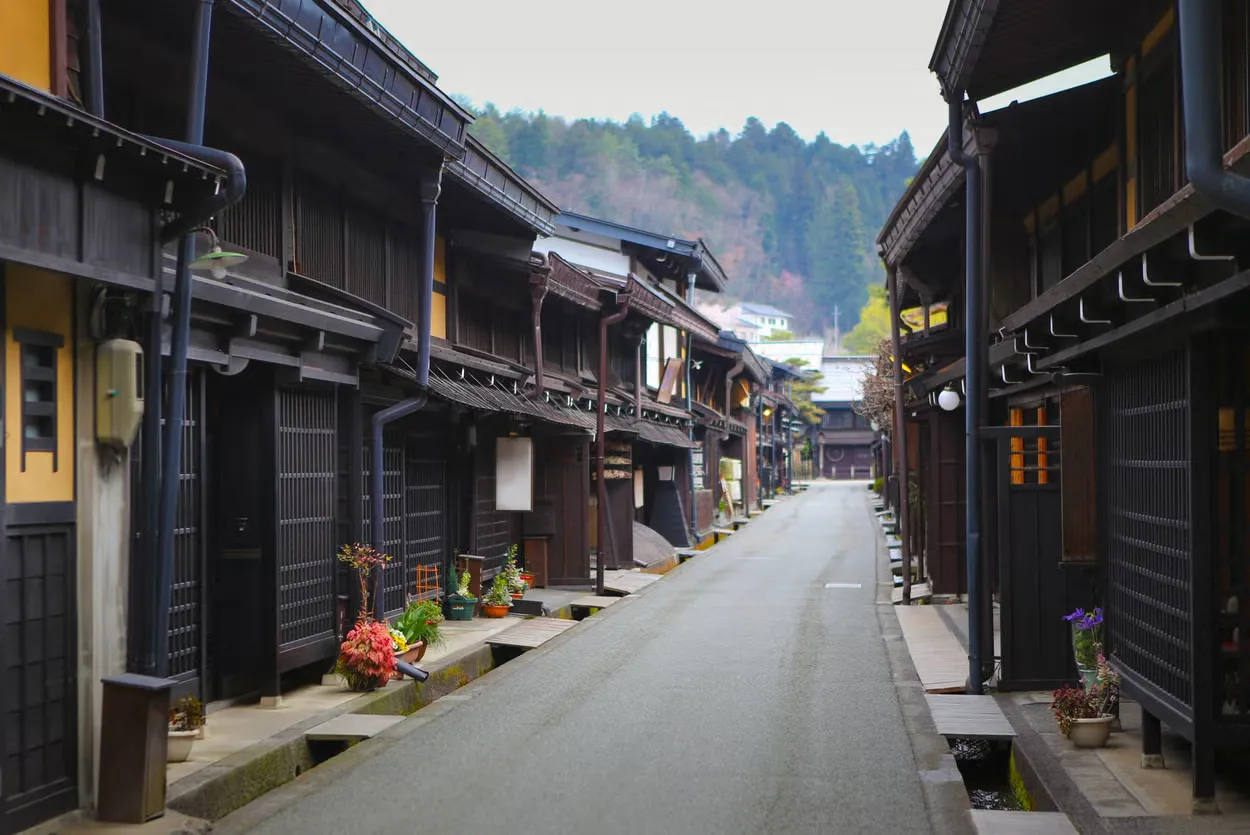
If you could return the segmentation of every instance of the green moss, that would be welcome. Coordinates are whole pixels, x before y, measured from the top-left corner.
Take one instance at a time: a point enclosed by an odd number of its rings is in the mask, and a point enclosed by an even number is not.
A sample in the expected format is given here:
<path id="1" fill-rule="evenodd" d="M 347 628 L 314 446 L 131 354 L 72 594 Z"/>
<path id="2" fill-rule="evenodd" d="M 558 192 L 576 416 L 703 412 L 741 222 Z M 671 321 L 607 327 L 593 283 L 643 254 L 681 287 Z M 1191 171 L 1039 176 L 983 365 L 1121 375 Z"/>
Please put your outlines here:
<path id="1" fill-rule="evenodd" d="M 1016 762 L 1016 752 L 1013 747 L 1009 763 L 1009 784 L 1016 799 L 1022 811 L 1035 811 L 1035 806 L 1033 800 L 1025 784 Z"/>

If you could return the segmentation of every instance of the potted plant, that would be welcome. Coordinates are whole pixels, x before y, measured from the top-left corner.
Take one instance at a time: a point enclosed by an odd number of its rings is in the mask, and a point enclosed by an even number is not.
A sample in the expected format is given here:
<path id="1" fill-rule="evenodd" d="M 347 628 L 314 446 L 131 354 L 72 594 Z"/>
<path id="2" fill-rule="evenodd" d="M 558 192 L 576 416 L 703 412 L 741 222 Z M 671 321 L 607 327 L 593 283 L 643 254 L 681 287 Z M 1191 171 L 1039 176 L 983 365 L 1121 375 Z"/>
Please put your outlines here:
<path id="1" fill-rule="evenodd" d="M 470 591 L 471 575 L 467 568 L 460 576 L 457 590 L 452 594 L 448 596 L 448 619 L 455 621 L 472 621 L 473 611 L 478 601 Z"/>
<path id="2" fill-rule="evenodd" d="M 520 570 L 516 563 L 517 546 L 513 545 L 508 549 L 507 560 L 503 572 L 512 599 L 521 599 L 527 587 L 526 583 L 522 578 Z"/>
<path id="3" fill-rule="evenodd" d="M 1119 677 L 1103 658 L 1099 658 L 1095 682 L 1091 689 L 1076 688 L 1066 685 L 1053 692 L 1053 700 L 1050 708 L 1062 733 L 1078 748 L 1099 748 L 1105 745 L 1110 735 L 1114 718 L 1113 709 L 1118 702 L 1119 694 Z"/>
<path id="4" fill-rule="evenodd" d="M 1098 674 L 1098 660 L 1103 648 L 1103 610 L 1096 607 L 1090 614 L 1079 608 L 1063 618 L 1071 624 L 1074 655 L 1077 668 L 1081 676 L 1085 691 L 1089 691 L 1095 685 Z"/>
<path id="5" fill-rule="evenodd" d="M 336 671 L 352 691 L 367 692 L 382 687 L 391 679 L 396 668 L 396 659 L 391 632 L 384 622 L 370 620 L 358 622 L 348 635 L 341 647 Z"/>
<path id="6" fill-rule="evenodd" d="M 375 573 L 383 568 L 391 558 L 366 545 L 355 543 L 341 548 L 339 559 L 356 570 L 360 586 L 361 609 L 355 626 L 341 645 L 335 671 L 353 691 L 369 691 L 385 685 L 391 679 L 396 667 L 396 644 L 387 623 L 374 620 L 371 615 L 369 587 Z"/>
<path id="7" fill-rule="evenodd" d="M 506 573 L 500 573 L 496 577 L 488 593 L 483 596 L 483 609 L 488 618 L 502 618 L 507 614 L 512 605 L 512 600 L 509 589 Z"/>
<path id="8" fill-rule="evenodd" d="M 170 711 L 167 750 L 167 763 L 184 763 L 191 754 L 194 741 L 202 736 L 202 730 L 206 721 L 202 703 L 194 697 L 186 696 L 177 701 Z"/>
<path id="9" fill-rule="evenodd" d="M 428 648 L 440 644 L 443 640 L 439 626 L 444 619 L 442 613 L 441 607 L 435 600 L 412 601 L 392 626 L 392 632 L 397 644 L 396 652 L 402 660 L 408 663 L 416 663 L 420 661 Z M 402 640 L 402 649 L 399 645 Z"/>

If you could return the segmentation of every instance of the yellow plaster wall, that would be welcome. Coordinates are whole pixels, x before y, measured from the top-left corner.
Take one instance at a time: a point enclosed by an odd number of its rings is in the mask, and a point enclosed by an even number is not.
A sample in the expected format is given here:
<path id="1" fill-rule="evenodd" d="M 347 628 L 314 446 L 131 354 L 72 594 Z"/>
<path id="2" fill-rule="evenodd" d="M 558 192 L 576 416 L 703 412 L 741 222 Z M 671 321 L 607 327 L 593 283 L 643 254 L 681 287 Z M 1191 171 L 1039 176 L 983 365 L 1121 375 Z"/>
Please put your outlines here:
<path id="1" fill-rule="evenodd" d="M 5 500 L 10 503 L 67 502 L 74 500 L 75 443 L 73 296 L 72 279 L 66 276 L 20 265 L 7 265 L 5 271 L 5 477 Z M 27 452 L 25 472 L 22 467 L 20 346 L 13 339 L 14 327 L 61 334 L 65 341 L 57 355 L 57 447 L 55 472 L 52 452 Z"/>
<path id="2" fill-rule="evenodd" d="M 0 73 L 47 92 L 51 92 L 51 6 L 49 0 L 0 0 Z"/>
<path id="3" fill-rule="evenodd" d="M 431 321 L 431 336 L 445 339 L 447 335 L 447 297 L 445 291 L 440 291 L 437 286 L 440 282 L 446 289 L 447 273 L 446 239 L 440 235 L 436 239 L 434 274 L 436 286 L 432 298 Z"/>

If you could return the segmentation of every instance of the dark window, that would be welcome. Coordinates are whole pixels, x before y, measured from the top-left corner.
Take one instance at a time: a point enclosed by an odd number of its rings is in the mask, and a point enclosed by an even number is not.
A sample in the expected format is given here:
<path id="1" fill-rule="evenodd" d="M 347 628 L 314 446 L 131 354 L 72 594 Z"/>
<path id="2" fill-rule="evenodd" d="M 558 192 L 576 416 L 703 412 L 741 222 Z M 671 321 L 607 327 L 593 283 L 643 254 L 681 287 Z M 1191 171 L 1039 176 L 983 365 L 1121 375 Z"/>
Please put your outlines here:
<path id="1" fill-rule="evenodd" d="M 1088 194 L 1083 196 L 1073 203 L 1063 208 L 1062 220 L 1061 245 L 1062 250 L 1061 265 L 1062 276 L 1066 277 L 1088 261 L 1090 257 L 1089 246 L 1089 233 L 1090 211 Z"/>
<path id="2" fill-rule="evenodd" d="M 1113 174 L 1105 177 L 1095 184 L 1090 193 L 1090 227 L 1091 257 L 1098 254 L 1117 239 L 1119 235 L 1119 201 L 1117 189 L 1117 179 Z"/>
<path id="3" fill-rule="evenodd" d="M 1141 199 L 1139 219 L 1157 207 L 1178 189 L 1176 161 L 1176 109 L 1175 104 L 1174 51 L 1169 43 L 1155 47 L 1161 52 L 1158 57 L 1151 55 L 1152 65 L 1148 67 L 1144 64 L 1138 91 L 1139 175 L 1139 188 Z"/>
<path id="4" fill-rule="evenodd" d="M 280 176 L 248 163 L 247 168 L 247 188 L 241 201 L 222 213 L 218 225 L 218 233 L 223 243 L 228 242 L 278 259 L 282 258 L 282 188 Z"/>
<path id="5" fill-rule="evenodd" d="M 1250 62 L 1248 30 L 1250 19 L 1247 0 L 1225 0 L 1225 15 L 1223 31 L 1225 39 L 1224 56 L 1224 143 L 1226 149 L 1230 149 L 1250 133 L 1250 110 L 1247 106 L 1247 96 L 1250 91 Z"/>
<path id="6" fill-rule="evenodd" d="M 22 470 L 26 468 L 26 453 L 31 452 L 53 452 L 53 470 L 57 470 L 57 431 L 58 413 L 57 390 L 57 353 L 64 345 L 63 337 L 58 334 L 14 328 L 13 334 L 20 351 L 22 405 L 21 410 L 22 454 Z"/>
<path id="7" fill-rule="evenodd" d="M 344 221 L 342 201 L 336 189 L 305 179 L 299 183 L 297 194 L 296 228 L 296 259 L 299 273 L 339 288 L 344 288 Z"/>
<path id="8" fill-rule="evenodd" d="M 1043 292 L 1058 283 L 1064 277 L 1063 264 L 1063 230 L 1058 218 L 1051 218 L 1042 228 L 1039 243 L 1039 267 L 1040 285 L 1039 292 Z"/>

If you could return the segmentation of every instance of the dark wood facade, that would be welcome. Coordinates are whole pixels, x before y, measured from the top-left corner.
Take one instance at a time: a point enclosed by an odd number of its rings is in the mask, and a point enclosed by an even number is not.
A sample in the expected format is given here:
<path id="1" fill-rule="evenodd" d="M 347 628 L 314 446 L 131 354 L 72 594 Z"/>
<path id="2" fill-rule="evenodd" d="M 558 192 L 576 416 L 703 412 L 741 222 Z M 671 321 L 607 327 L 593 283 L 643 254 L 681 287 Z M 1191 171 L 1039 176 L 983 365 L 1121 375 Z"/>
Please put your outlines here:
<path id="1" fill-rule="evenodd" d="M 1240 464 L 1244 374 L 1242 352 L 1245 299 L 1246 217 L 1189 182 L 1187 150 L 1186 73 L 1206 71 L 1180 54 L 1180 31 L 1198 39 L 1209 34 L 1186 2 L 1112 3 L 1105 10 L 1112 28 L 1046 5 L 1045 24 L 1021 26 L 1046 4 L 1019 0 L 952 15 L 939 42 L 933 67 L 948 88 L 980 98 L 1097 55 L 1112 53 L 1115 77 L 995 112 L 966 114 L 965 137 L 991 175 L 987 192 L 989 241 L 990 427 L 983 429 L 998 472 L 983 503 L 993 510 L 1003 616 L 1003 681 L 1008 687 L 1046 687 L 1075 678 L 1063 614 L 1077 607 L 1106 607 L 1111 658 L 1144 712 L 1143 754 L 1158 754 L 1160 721 L 1194 744 L 1194 800 L 1201 805 L 1214 799 L 1214 747 L 1249 742 L 1242 719 L 1249 712 L 1245 681 L 1244 564 L 1235 508 L 1242 507 Z M 963 176 L 945 153 L 945 139 L 893 215 L 879 242 L 887 261 L 911 272 L 911 304 L 945 300 L 959 308 L 961 227 L 945 222 Z M 1218 3 L 1220 135 L 1225 169 L 1241 173 L 1248 148 L 1247 4 Z M 962 358 L 949 354 L 914 376 L 909 393 L 921 399 L 963 377 Z"/>

